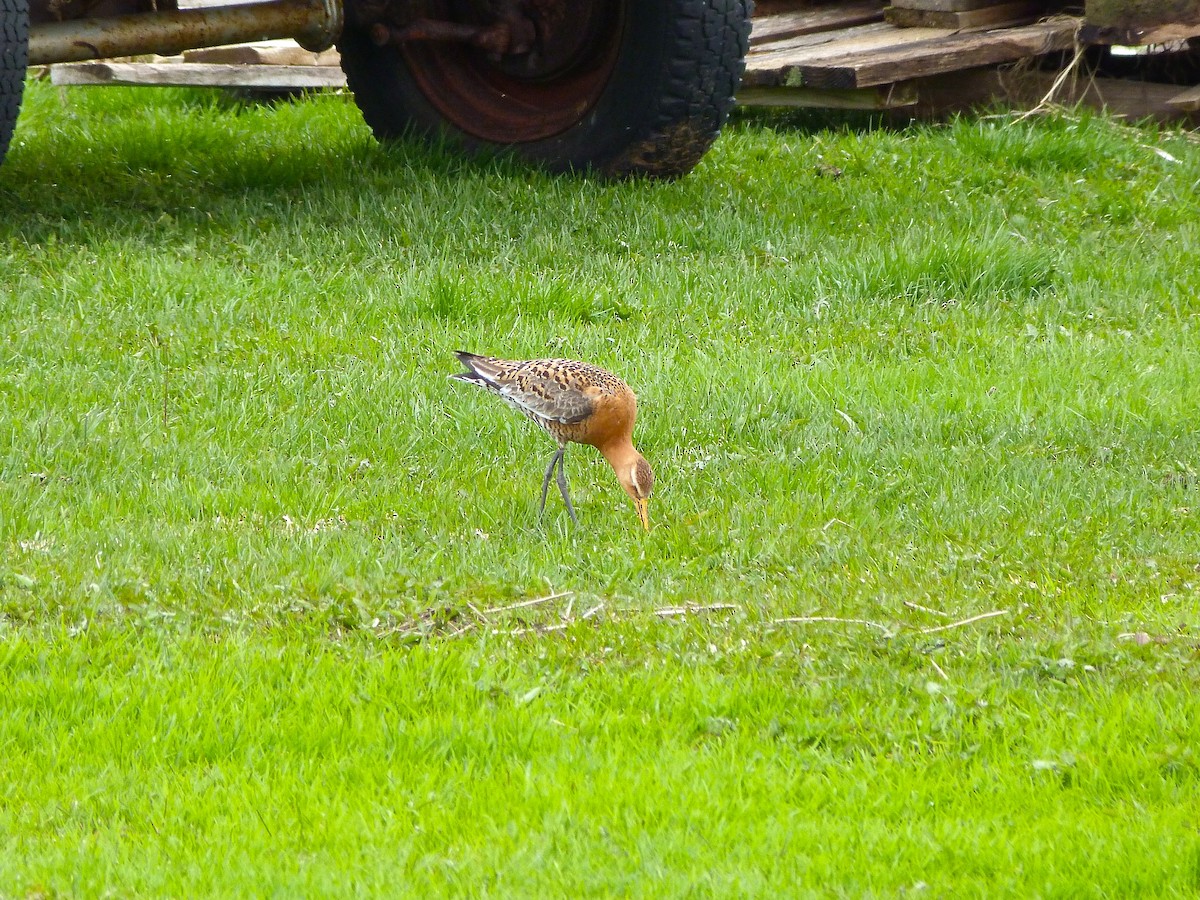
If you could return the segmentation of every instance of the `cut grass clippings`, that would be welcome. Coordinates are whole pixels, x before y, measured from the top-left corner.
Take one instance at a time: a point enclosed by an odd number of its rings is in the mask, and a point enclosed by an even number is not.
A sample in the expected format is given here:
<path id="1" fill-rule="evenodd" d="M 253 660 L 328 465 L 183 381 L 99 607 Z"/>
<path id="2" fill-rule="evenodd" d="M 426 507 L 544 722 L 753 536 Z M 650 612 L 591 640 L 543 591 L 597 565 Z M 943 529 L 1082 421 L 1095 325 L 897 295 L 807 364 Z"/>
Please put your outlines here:
<path id="1" fill-rule="evenodd" d="M 378 146 L 344 96 L 266 107 L 194 90 L 59 90 L 31 81 L 0 193 L 0 896 L 398 895 L 671 895 L 1192 896 L 1200 889 L 1200 725 L 1200 390 L 1200 144 L 1191 133 L 1120 125 L 1096 116 L 993 117 L 893 130 L 862 122 L 741 114 L 692 176 L 666 185 L 549 177 L 503 160 L 475 162 L 408 144 Z M 638 444 L 658 476 L 647 536 L 604 461 L 585 447 L 566 455 L 580 527 L 552 502 L 538 524 L 538 487 L 553 445 L 518 415 L 449 381 L 457 348 L 506 356 L 579 356 L 617 371 L 639 394 Z"/>

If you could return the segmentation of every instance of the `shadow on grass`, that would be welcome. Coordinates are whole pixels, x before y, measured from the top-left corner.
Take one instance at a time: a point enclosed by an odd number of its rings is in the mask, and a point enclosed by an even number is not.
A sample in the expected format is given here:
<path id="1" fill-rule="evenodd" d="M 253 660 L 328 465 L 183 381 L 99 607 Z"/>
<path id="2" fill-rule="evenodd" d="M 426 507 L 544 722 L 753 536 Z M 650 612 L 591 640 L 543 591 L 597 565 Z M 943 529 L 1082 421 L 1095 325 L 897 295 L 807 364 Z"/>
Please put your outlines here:
<path id="1" fill-rule="evenodd" d="M 853 110 L 792 108 L 778 107 L 735 107 L 731 119 L 731 124 L 765 128 L 778 132 L 793 132 L 805 134 L 825 132 L 867 134 L 879 131 L 898 131 L 910 124 L 910 119 L 881 112 Z"/>
<path id="2" fill-rule="evenodd" d="M 86 89 L 64 96 L 46 84 L 30 83 L 11 149 L 0 171 L 0 234 L 32 242 L 94 238 L 97 225 L 102 222 L 116 232 L 143 231 L 161 222 L 190 222 L 201 233 L 214 210 L 236 207 L 252 218 L 264 207 L 318 210 L 323 196 L 366 200 L 384 193 L 411 194 L 432 182 L 480 181 L 530 172 L 518 161 L 498 155 L 470 157 L 448 143 L 434 144 L 411 136 L 386 143 L 377 142 L 363 123 L 346 128 L 348 97 L 333 95 L 265 99 L 218 90 L 182 89 Z"/>

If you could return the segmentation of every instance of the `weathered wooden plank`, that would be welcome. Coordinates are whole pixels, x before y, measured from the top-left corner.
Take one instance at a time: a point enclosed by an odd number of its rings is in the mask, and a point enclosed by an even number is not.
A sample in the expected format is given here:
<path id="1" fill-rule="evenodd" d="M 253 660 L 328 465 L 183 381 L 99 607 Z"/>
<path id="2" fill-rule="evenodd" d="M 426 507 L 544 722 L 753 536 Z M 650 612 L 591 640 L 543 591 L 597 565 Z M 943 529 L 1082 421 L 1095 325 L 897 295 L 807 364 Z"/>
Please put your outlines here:
<path id="1" fill-rule="evenodd" d="M 766 16 L 755 16 L 752 20 L 750 42 L 751 48 L 761 44 L 816 32 L 828 31 L 882 20 L 884 3 L 880 0 L 854 0 L 854 2 L 829 4 Z"/>
<path id="2" fill-rule="evenodd" d="M 919 101 L 910 111 L 918 118 L 934 117 L 1000 103 L 1010 105 L 1016 109 L 1031 109 L 1044 101 L 1052 106 L 1082 106 L 1103 111 L 1113 117 L 1135 120 L 1150 118 L 1166 121 L 1186 118 L 1186 111 L 1171 106 L 1171 100 L 1178 92 L 1178 86 L 1122 79 L 1086 78 L 1058 80 L 1058 73 L 1034 70 L 1006 71 L 993 66 L 988 66 L 927 77 L 910 83 L 917 87 Z"/>
<path id="3" fill-rule="evenodd" d="M 1200 85 L 1173 95 L 1165 100 L 1168 106 L 1181 112 L 1190 113 L 1200 112 Z"/>
<path id="4" fill-rule="evenodd" d="M 1053 88 L 1056 88 L 1049 102 L 1060 106 L 1073 107 L 1078 105 L 1102 111 L 1112 117 L 1130 120 L 1154 119 L 1164 121 L 1181 118 L 1187 114 L 1187 110 L 1176 107 L 1173 102 L 1179 95 L 1179 87 L 1175 85 L 1116 78 L 1080 78 L 1056 85 L 1054 72 L 1029 73 L 1025 94 L 1029 106 L 1038 102 Z"/>
<path id="5" fill-rule="evenodd" d="M 1200 23 L 1200 0 L 1085 0 L 1085 21 L 1092 26 L 1136 29 L 1180 23 Z"/>
<path id="6" fill-rule="evenodd" d="M 995 5 L 1005 0 L 893 0 L 892 5 L 896 7 L 902 7 L 910 9 L 940 12 L 956 12 L 976 10 Z"/>
<path id="7" fill-rule="evenodd" d="M 880 22 L 827 31 L 822 31 L 788 38 L 759 45 L 750 49 L 749 58 L 762 59 L 791 54 L 798 50 L 858 40 L 877 35 L 892 35 L 897 30 L 881 21 Z"/>
<path id="8" fill-rule="evenodd" d="M 1014 0 L 968 11 L 933 11 L 907 8 L 895 5 L 885 8 L 884 17 L 886 23 L 901 27 L 975 28 L 989 26 L 1024 24 L 1034 21 L 1045 12 L 1044 4 L 1035 0 Z"/>
<path id="9" fill-rule="evenodd" d="M 795 87 L 799 82 L 789 82 L 788 77 L 800 63 L 813 63 L 829 57 L 838 57 L 869 52 L 950 35 L 954 32 L 949 29 L 898 29 L 881 22 L 837 31 L 813 34 L 761 47 L 747 57 L 743 84 L 759 86 L 779 85 L 791 83 Z"/>
<path id="10" fill-rule="evenodd" d="M 181 58 L 188 63 L 205 63 L 235 65 L 338 65 L 340 61 L 339 51 L 332 49 L 319 53 L 306 50 L 290 39 L 184 50 Z"/>
<path id="11" fill-rule="evenodd" d="M 1073 47 L 1077 20 L 1071 17 L 1060 18 L 1022 27 L 958 34 L 880 49 L 871 53 L 857 53 L 825 58 L 817 61 L 798 59 L 781 73 L 783 83 L 823 88 L 860 88 L 1040 55 Z M 918 29 L 899 29 L 900 34 Z"/>
<path id="12" fill-rule="evenodd" d="M 735 95 L 739 105 L 781 107 L 820 108 L 859 110 L 891 110 L 912 107 L 917 103 L 918 97 L 915 87 L 909 84 L 898 84 L 862 89 L 840 90 L 819 90 L 803 88 L 771 87 L 744 87 Z"/>
<path id="13" fill-rule="evenodd" d="M 810 0 L 755 0 L 752 14 L 756 17 L 787 13 L 804 8 L 810 8 L 816 4 Z"/>
<path id="14" fill-rule="evenodd" d="M 51 65 L 51 83 L 57 85 L 126 85 L 251 88 L 261 90 L 296 90 L 345 87 L 345 77 L 340 67 L 328 66 L 253 65 L 249 66 L 191 63 L 123 63 L 87 62 Z"/>
<path id="15" fill-rule="evenodd" d="M 1101 109 L 1114 117 L 1135 120 L 1151 118 L 1165 120 L 1179 117 L 1193 111 L 1200 106 L 1188 110 L 1185 104 L 1175 103 L 1180 97 L 1179 86 L 1127 79 L 1106 78 L 1080 79 L 1065 94 L 1055 101 L 1065 105 L 1079 103 Z"/>

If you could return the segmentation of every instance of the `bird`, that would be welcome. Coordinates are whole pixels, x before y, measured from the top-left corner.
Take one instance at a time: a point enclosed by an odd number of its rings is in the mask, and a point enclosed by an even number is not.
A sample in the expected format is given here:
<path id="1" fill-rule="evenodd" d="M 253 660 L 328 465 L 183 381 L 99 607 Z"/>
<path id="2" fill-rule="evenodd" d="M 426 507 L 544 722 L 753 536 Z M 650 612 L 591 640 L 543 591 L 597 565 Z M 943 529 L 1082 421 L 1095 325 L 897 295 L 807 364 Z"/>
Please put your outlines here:
<path id="1" fill-rule="evenodd" d="M 578 360 L 553 358 L 510 360 L 455 350 L 455 354 L 467 370 L 450 376 L 492 391 L 547 432 L 559 445 L 545 473 L 538 516 L 544 512 L 550 480 L 558 467 L 557 483 L 573 523 L 579 524 L 568 491 L 563 460 L 568 443 L 588 444 L 599 450 L 614 471 L 622 487 L 632 499 L 644 530 L 650 531 L 648 505 L 655 479 L 649 463 L 633 445 L 632 435 L 636 417 L 636 395 L 621 378 L 600 367 Z"/>

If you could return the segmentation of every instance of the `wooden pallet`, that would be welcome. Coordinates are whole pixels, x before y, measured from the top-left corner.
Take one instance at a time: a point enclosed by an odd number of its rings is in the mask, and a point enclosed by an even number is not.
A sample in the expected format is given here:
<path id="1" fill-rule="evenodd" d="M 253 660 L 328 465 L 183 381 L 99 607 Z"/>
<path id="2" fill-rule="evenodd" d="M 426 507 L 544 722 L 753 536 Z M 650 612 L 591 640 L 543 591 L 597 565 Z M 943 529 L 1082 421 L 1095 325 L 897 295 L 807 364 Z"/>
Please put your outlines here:
<path id="1" fill-rule="evenodd" d="M 826 12 L 832 27 L 794 37 L 755 42 L 753 38 L 743 84 L 750 87 L 796 87 L 845 90 L 893 84 L 924 77 L 1023 59 L 1072 48 L 1079 20 L 1064 16 L 1018 27 L 975 29 L 956 27 L 897 27 L 884 21 L 884 5 L 877 2 L 874 20 L 839 23 L 833 14 L 841 5 L 831 5 Z M 774 33 L 774 15 L 754 22 L 757 31 L 760 20 L 768 33 Z"/>
<path id="2" fill-rule="evenodd" d="M 1028 17 L 1051 4 L 1011 0 L 899 0 L 850 3 L 827 2 L 792 10 L 779 0 L 763 15 L 756 17 L 739 103 L 746 104 L 904 111 L 912 115 L 933 116 L 1001 100 L 1017 107 L 1033 107 L 1047 98 L 1066 105 L 1079 103 L 1124 117 L 1166 119 L 1195 116 L 1200 110 L 1200 88 L 1115 79 L 1056 79 L 1054 72 L 1039 72 L 1033 65 L 1014 69 L 1013 64 L 1075 49 L 1080 38 L 1080 18 L 1059 15 L 996 28 L 994 18 Z M 909 13 L 923 14 L 915 19 L 904 18 Z"/>

